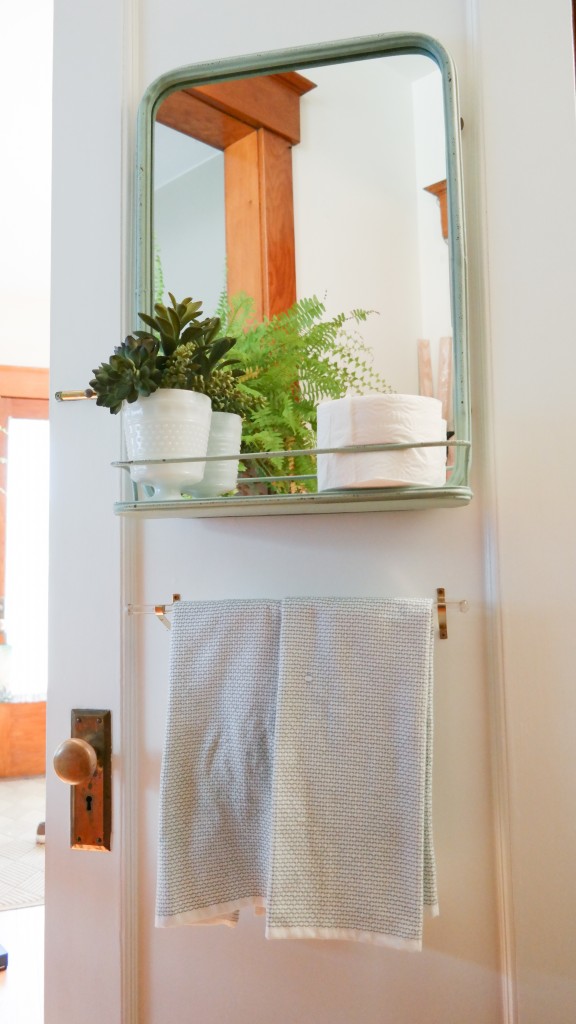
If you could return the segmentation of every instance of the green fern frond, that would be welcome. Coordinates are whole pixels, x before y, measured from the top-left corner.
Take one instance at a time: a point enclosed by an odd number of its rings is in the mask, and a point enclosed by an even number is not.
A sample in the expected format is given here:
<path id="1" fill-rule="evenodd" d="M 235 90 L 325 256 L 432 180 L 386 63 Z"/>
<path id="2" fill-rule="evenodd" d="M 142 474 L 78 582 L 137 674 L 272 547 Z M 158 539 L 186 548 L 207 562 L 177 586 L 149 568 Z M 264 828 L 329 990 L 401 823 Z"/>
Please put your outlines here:
<path id="1" fill-rule="evenodd" d="M 314 447 L 317 418 L 316 407 L 322 400 L 340 398 L 349 393 L 389 392 L 393 389 L 372 366 L 372 353 L 357 330 L 375 311 L 357 309 L 327 317 L 324 303 L 316 296 L 299 300 L 290 309 L 271 318 L 258 321 L 255 317 L 253 300 L 245 294 L 239 294 L 227 302 L 223 296 L 218 309 L 222 333 L 236 339 L 234 353 L 243 371 L 243 379 L 264 399 L 261 407 L 253 409 L 244 422 L 243 451 L 299 450 Z M 315 473 L 315 460 L 313 456 L 287 457 L 267 467 L 275 473 L 281 469 L 283 473 Z M 285 485 L 274 484 L 270 489 L 285 491 Z"/>
<path id="2" fill-rule="evenodd" d="M 162 302 L 165 288 L 160 248 L 157 242 L 154 240 L 154 299 L 155 303 Z"/>

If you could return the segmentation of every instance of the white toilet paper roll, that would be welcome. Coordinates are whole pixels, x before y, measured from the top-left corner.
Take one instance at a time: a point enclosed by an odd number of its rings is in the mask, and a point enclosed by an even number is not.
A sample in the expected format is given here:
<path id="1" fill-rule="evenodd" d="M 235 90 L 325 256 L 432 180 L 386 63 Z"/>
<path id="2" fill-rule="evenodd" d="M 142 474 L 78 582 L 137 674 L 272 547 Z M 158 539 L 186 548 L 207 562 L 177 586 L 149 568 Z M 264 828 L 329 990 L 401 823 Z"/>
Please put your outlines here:
<path id="1" fill-rule="evenodd" d="M 360 444 L 403 443 L 446 440 L 446 422 L 442 417 L 442 404 L 438 399 L 414 395 L 389 394 L 350 397 L 321 403 L 318 408 L 317 447 L 347 447 Z M 446 481 L 446 450 L 444 446 L 428 448 L 410 448 L 397 451 L 340 454 L 317 456 L 318 490 L 382 487 L 410 485 L 427 486 L 442 486 Z"/>

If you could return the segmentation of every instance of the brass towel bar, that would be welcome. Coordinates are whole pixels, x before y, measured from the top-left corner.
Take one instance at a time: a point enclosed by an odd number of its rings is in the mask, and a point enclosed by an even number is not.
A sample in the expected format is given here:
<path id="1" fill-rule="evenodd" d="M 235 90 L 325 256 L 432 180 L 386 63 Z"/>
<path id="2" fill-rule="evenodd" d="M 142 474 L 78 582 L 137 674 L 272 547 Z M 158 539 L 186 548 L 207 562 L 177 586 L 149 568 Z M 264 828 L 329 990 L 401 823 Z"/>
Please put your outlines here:
<path id="1" fill-rule="evenodd" d="M 175 604 L 182 599 L 180 594 L 173 594 L 172 602 L 163 604 L 151 605 L 141 605 L 129 604 L 126 609 L 128 615 L 143 614 L 154 614 L 167 629 L 171 629 L 171 623 L 167 616 L 172 611 Z M 437 594 L 436 605 L 438 617 L 439 637 L 443 639 L 448 639 L 447 622 L 447 606 L 457 606 L 461 614 L 469 611 L 469 604 L 468 600 L 446 601 L 445 588 L 437 588 Z"/>

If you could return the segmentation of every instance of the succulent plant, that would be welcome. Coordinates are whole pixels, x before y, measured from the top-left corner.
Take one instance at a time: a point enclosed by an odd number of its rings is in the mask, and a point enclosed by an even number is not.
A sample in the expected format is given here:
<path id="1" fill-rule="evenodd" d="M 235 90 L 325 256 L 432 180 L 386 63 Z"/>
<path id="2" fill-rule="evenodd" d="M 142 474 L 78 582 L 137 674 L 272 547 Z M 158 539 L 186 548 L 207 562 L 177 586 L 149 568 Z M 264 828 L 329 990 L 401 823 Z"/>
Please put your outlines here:
<path id="1" fill-rule="evenodd" d="M 264 405 L 266 399 L 246 384 L 246 376 L 240 372 L 226 367 L 216 369 L 204 383 L 205 387 L 205 392 L 211 399 L 213 411 L 235 413 L 244 419 L 252 414 Z"/>
<path id="2" fill-rule="evenodd" d="M 111 413 L 118 413 L 123 402 L 132 403 L 140 397 L 149 395 L 160 386 L 162 375 L 157 366 L 157 357 L 160 343 L 150 335 L 140 334 L 137 336 L 129 335 L 121 345 L 116 347 L 108 363 L 104 363 L 92 372 L 96 375 L 90 382 L 90 386 L 97 396 L 97 404 L 110 409 Z"/>
<path id="3" fill-rule="evenodd" d="M 163 387 L 187 388 L 207 395 L 211 399 L 213 411 L 235 413 L 244 418 L 264 403 L 264 399 L 245 383 L 245 373 L 229 360 L 221 363 L 209 373 L 203 373 L 199 367 L 198 353 L 193 342 L 178 347 L 167 362 L 163 377 Z"/>
<path id="4" fill-rule="evenodd" d="M 202 315 L 202 301 L 194 301 L 191 297 L 185 298 L 179 303 L 170 292 L 169 294 L 173 307 L 168 307 L 161 303 L 156 303 L 154 307 L 155 317 L 142 312 L 138 314 L 141 320 L 155 331 L 159 337 L 163 354 L 168 357 L 172 354 L 178 345 L 192 340 L 194 332 L 202 334 L 201 328 L 207 321 L 202 324 L 197 323 Z"/>
<path id="5" fill-rule="evenodd" d="M 209 395 L 207 383 L 216 370 L 223 371 L 237 363 L 232 359 L 226 359 L 227 354 L 236 343 L 236 337 L 217 337 L 221 329 L 220 317 L 202 318 L 202 303 L 187 297 L 179 303 L 170 292 L 172 307 L 156 302 L 153 316 L 139 312 L 140 319 L 153 331 L 136 331 L 115 349 L 110 359 L 93 371 L 94 377 L 90 382 L 90 387 L 97 396 L 97 404 L 108 408 L 111 413 L 118 413 L 124 401 L 131 403 L 161 388 L 177 388 L 200 391 Z M 222 385 L 214 390 L 224 394 Z M 228 394 L 232 393 L 226 376 Z"/>

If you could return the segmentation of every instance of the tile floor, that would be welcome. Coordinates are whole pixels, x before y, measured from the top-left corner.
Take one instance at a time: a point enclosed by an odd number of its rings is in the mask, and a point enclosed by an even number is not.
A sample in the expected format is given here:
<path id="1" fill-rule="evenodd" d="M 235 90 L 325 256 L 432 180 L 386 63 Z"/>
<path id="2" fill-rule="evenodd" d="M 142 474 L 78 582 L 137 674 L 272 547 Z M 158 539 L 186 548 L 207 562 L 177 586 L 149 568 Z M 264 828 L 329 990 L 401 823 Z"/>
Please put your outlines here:
<path id="1" fill-rule="evenodd" d="M 36 843 L 36 829 L 45 816 L 45 779 L 41 777 L 26 779 L 0 779 L 0 911 L 41 905 L 44 901 L 44 846 Z"/>

